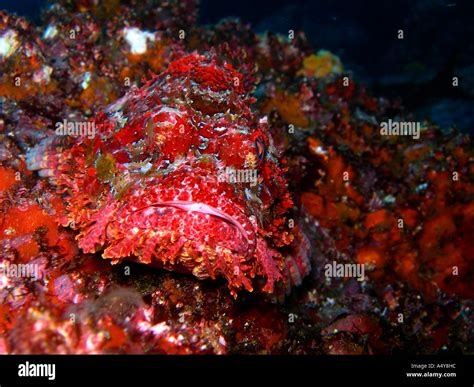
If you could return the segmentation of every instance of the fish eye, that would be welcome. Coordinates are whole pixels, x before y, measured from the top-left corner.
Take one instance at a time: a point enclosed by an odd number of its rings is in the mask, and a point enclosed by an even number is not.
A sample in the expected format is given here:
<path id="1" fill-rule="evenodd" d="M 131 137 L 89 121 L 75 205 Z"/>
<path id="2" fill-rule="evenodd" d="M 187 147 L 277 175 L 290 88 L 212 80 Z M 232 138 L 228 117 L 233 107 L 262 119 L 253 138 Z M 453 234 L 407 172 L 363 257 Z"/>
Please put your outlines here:
<path id="1" fill-rule="evenodd" d="M 256 153 L 258 161 L 260 162 L 264 159 L 266 152 L 266 148 L 264 143 L 262 139 L 261 138 L 257 138 L 255 141 Z"/>

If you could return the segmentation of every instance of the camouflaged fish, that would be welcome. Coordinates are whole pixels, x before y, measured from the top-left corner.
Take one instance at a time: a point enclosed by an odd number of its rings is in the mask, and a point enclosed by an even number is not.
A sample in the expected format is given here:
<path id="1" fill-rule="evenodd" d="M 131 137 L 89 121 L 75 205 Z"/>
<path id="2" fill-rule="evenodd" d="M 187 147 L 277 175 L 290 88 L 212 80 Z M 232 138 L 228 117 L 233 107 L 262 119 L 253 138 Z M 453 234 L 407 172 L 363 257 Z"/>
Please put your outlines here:
<path id="1" fill-rule="evenodd" d="M 67 143 L 58 136 L 48 138 L 30 151 L 27 158 L 28 167 L 51 179 L 66 201 L 66 212 L 60 219 L 61 224 L 76 229 L 79 246 L 86 253 L 101 252 L 102 256 L 117 263 L 126 259 L 179 272 L 190 273 L 200 279 L 225 278 L 233 295 L 241 289 L 271 293 L 297 285 L 310 270 L 308 241 L 290 216 L 293 204 L 284 175 L 285 170 L 277 158 L 268 131 L 266 118 L 257 119 L 250 106 L 253 102 L 242 86 L 242 76 L 227 63 L 218 63 L 217 58 L 193 53 L 171 63 L 166 71 L 150 80 L 142 88 L 133 90 L 109 107 L 79 132 L 73 132 L 78 128 L 72 125 Z"/>

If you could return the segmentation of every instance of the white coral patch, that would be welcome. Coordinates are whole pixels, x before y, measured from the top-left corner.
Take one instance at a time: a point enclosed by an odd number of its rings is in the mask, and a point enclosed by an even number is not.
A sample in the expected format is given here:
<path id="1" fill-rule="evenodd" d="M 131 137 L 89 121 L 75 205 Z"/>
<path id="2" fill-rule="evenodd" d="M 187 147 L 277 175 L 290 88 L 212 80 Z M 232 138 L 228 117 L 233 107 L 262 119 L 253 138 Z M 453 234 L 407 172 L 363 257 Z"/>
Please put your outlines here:
<path id="1" fill-rule="evenodd" d="M 84 72 L 83 82 L 82 80 L 81 86 L 83 89 L 87 89 L 89 85 L 91 78 L 91 74 L 90 72 L 86 72 L 85 74 Z"/>
<path id="2" fill-rule="evenodd" d="M 58 33 L 58 30 L 56 26 L 54 25 L 49 25 L 44 32 L 43 37 L 43 39 L 51 39 L 55 37 Z"/>
<path id="3" fill-rule="evenodd" d="M 5 58 L 5 59 L 12 55 L 15 52 L 19 45 L 19 43 L 16 38 L 17 38 L 17 34 L 16 32 L 11 30 L 7 30 L 4 34 L 0 36 L 0 57 Z"/>
<path id="4" fill-rule="evenodd" d="M 53 70 L 50 66 L 42 66 L 42 68 L 35 72 L 33 76 L 33 78 L 34 82 L 42 84 L 48 84 L 50 81 L 50 77 Z"/>
<path id="5" fill-rule="evenodd" d="M 155 35 L 147 31 L 143 31 L 135 27 L 130 28 L 126 27 L 123 31 L 125 38 L 130 47 L 130 52 L 133 54 L 144 54 L 147 50 L 147 40 L 155 41 Z"/>

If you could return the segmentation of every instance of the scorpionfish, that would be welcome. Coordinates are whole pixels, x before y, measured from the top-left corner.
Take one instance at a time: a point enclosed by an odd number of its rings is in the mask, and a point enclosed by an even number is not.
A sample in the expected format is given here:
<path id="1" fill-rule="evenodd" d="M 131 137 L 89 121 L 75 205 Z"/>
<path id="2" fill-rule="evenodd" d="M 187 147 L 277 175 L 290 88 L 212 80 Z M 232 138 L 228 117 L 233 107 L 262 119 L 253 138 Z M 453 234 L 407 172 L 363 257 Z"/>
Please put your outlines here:
<path id="1" fill-rule="evenodd" d="M 140 88 L 134 87 L 124 96 L 105 109 L 90 122 L 96 130 L 95 136 L 51 136 L 34 147 L 27 155 L 27 166 L 50 180 L 65 200 L 65 212 L 59 218 L 61 224 L 77 230 L 78 246 L 86 253 L 100 253 L 114 263 L 130 260 L 179 272 L 191 274 L 200 279 L 225 279 L 234 298 L 241 289 L 276 294 L 278 289 L 288 290 L 294 285 L 298 285 L 310 269 L 310 248 L 307 238 L 291 217 L 294 205 L 285 176 L 284 161 L 280 161 L 268 129 L 266 117 L 259 118 L 251 111 L 254 100 L 244 88 L 241 75 L 228 63 L 220 63 L 215 56 L 194 53 L 172 62 L 164 73 L 155 75 Z"/>

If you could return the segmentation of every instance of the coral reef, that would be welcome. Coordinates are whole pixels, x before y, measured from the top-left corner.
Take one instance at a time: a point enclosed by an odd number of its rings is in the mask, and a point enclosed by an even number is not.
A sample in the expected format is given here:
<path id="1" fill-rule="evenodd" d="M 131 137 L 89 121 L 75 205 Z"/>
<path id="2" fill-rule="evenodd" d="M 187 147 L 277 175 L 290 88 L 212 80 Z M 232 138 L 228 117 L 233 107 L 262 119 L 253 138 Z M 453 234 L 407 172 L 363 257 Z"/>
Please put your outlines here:
<path id="1" fill-rule="evenodd" d="M 302 32 L 284 36 L 271 33 L 256 34 L 250 26 L 229 18 L 213 26 L 198 26 L 196 1 L 60 1 L 45 9 L 38 28 L 18 16 L 0 13 L 0 353 L 12 353 L 309 354 L 361 354 L 474 352 L 473 293 L 474 158 L 470 137 L 423 120 L 410 135 L 393 135 L 380 129 L 393 123 L 415 121 L 399 101 L 373 96 L 332 52 L 312 48 Z M 336 267 L 361 269 L 360 275 L 338 275 Z"/>

